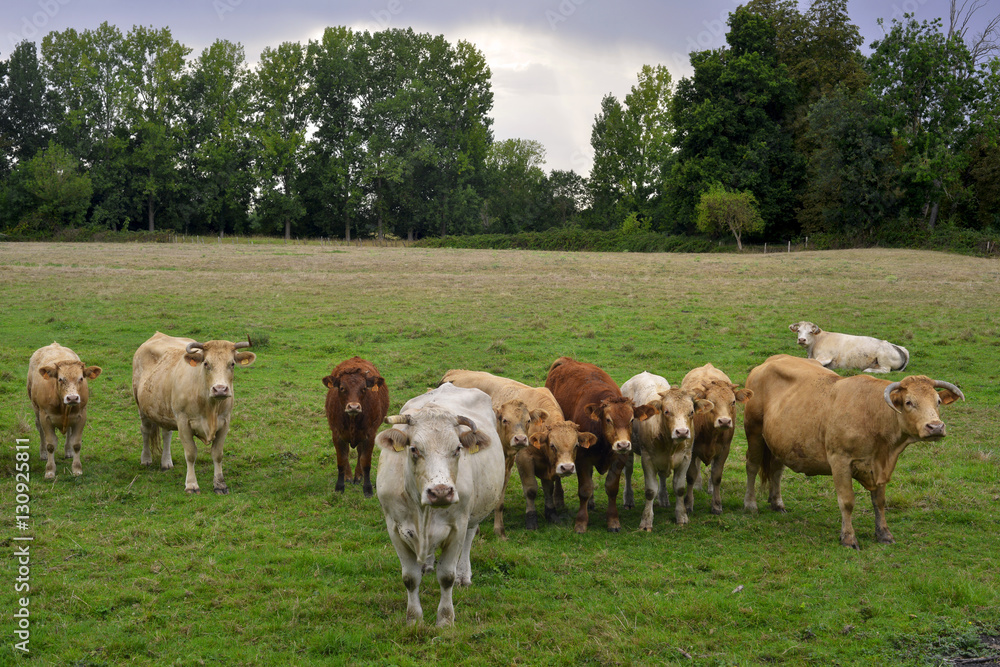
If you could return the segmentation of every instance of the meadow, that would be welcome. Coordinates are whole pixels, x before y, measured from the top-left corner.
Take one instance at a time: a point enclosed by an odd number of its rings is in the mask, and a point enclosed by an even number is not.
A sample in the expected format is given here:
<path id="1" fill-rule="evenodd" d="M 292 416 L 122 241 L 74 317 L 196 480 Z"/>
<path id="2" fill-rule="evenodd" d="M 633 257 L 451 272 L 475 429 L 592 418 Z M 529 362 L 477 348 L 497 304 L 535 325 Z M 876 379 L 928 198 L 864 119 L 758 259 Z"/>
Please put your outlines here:
<path id="1" fill-rule="evenodd" d="M 998 260 L 921 251 L 875 249 L 766 254 L 616 254 L 357 247 L 245 242 L 159 244 L 0 244 L 0 471 L 3 556 L 0 560 L 1 664 L 48 665 L 520 665 L 945 664 L 948 659 L 988 655 L 1000 628 L 1000 270 Z M 956 383 L 968 399 L 941 409 L 949 437 L 906 449 L 887 488 L 888 522 L 897 544 L 877 545 L 869 496 L 859 485 L 854 520 L 860 551 L 838 545 L 840 518 L 831 478 L 784 474 L 785 513 L 743 511 L 745 443 L 741 416 L 723 480 L 723 515 L 710 515 L 707 494 L 698 490 L 690 525 L 679 526 L 658 506 L 652 534 L 637 532 L 642 507 L 621 511 L 622 533 L 605 531 L 602 476 L 588 533 L 574 534 L 572 519 L 524 530 L 524 501 L 515 472 L 506 494 L 507 540 L 495 538 L 489 518 L 472 549 L 473 585 L 455 592 L 456 626 L 433 627 L 439 587 L 431 574 L 422 581 L 425 625 L 408 628 L 399 566 L 376 499 L 365 499 L 357 485 L 335 493 L 336 459 L 325 420 L 323 377 L 342 359 L 358 354 L 378 366 L 391 392 L 390 414 L 453 368 L 479 369 L 541 386 L 552 361 L 563 354 L 602 366 L 619 384 L 645 369 L 678 384 L 686 371 L 710 361 L 741 384 L 752 368 L 774 353 L 803 355 L 787 325 L 805 318 L 828 330 L 873 335 L 907 346 L 912 356 L 907 372 Z M 236 369 L 234 417 L 223 461 L 229 496 L 211 494 L 211 461 L 205 446 L 198 449 L 199 496 L 185 495 L 183 450 L 176 442 L 173 471 L 140 467 L 141 434 L 131 391 L 131 359 L 136 348 L 156 330 L 196 339 L 254 340 L 255 365 Z M 75 478 L 60 455 L 56 481 L 45 481 L 24 377 L 32 351 L 55 340 L 104 370 L 93 382 L 82 449 L 83 475 Z M 30 654 L 15 649 L 13 613 L 20 610 L 15 549 L 30 541 Z M 15 529 L 15 440 L 28 439 L 31 463 L 29 532 Z M 575 478 L 566 483 L 567 508 L 576 512 Z"/>

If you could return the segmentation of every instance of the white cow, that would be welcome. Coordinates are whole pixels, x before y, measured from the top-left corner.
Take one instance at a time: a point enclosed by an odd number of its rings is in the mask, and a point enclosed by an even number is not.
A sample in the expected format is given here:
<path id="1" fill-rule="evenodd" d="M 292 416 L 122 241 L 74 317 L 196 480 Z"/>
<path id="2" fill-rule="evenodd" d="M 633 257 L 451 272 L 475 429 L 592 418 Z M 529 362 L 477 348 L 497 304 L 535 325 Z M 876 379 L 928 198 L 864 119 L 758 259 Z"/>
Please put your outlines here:
<path id="1" fill-rule="evenodd" d="M 498 504 L 504 481 L 504 456 L 489 395 L 477 389 L 459 388 L 446 382 L 438 388 L 416 397 L 404 404 L 400 414 L 386 418 L 394 427 L 380 433 L 375 440 L 381 449 L 378 474 L 377 495 L 385 517 L 388 532 L 401 564 L 403 582 L 407 592 L 407 623 L 414 624 L 423 621 L 418 588 L 423 572 L 434 568 L 435 554 L 440 549 L 436 570 L 441 593 L 437 614 L 437 626 L 454 624 L 453 585 L 471 585 L 470 547 L 481 523 Z"/>
<path id="2" fill-rule="evenodd" d="M 807 348 L 807 358 L 816 360 L 829 369 L 842 368 L 860 369 L 867 373 L 886 373 L 890 371 L 904 371 L 909 361 L 910 355 L 906 348 L 873 337 L 844 334 L 824 331 L 812 322 L 802 321 L 788 326 L 790 330 L 797 333 L 797 341 L 799 345 Z"/>
<path id="3" fill-rule="evenodd" d="M 678 524 L 689 523 L 685 505 L 686 479 L 692 456 L 694 417 L 696 412 L 706 412 L 714 407 L 711 401 L 705 400 L 703 392 L 671 387 L 664 377 L 643 371 L 627 381 L 621 387 L 622 395 L 630 399 L 634 405 L 647 405 L 656 409 L 656 415 L 646 420 L 632 422 L 632 439 L 633 451 L 638 450 L 642 464 L 645 492 L 645 504 L 639 527 L 643 531 L 652 532 L 653 502 L 662 492 L 666 476 L 672 473 L 675 498 L 675 519 Z M 631 498 L 631 459 L 626 466 L 626 496 Z"/>

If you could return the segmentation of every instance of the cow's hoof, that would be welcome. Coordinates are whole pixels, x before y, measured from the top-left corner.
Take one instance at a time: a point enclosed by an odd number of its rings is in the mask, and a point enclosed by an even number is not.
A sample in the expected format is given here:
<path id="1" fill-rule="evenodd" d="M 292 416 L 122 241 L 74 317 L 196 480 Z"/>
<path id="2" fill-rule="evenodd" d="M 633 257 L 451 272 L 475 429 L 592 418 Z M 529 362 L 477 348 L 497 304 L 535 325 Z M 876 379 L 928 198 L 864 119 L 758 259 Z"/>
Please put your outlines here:
<path id="1" fill-rule="evenodd" d="M 576 524 L 574 527 L 574 531 L 579 534 L 583 534 L 587 532 L 587 526 L 586 524 L 580 525 L 582 524 Z"/>
<path id="2" fill-rule="evenodd" d="M 634 502 L 627 502 L 623 503 L 623 509 L 628 510 L 634 509 L 634 506 L 635 508 Z"/>
<path id="3" fill-rule="evenodd" d="M 345 485 L 342 483 L 338 483 L 335 487 L 335 491 L 343 493 L 345 490 Z"/>
<path id="4" fill-rule="evenodd" d="M 75 476 L 82 476 L 83 472 L 82 470 L 72 470 L 72 474 Z"/>
<path id="5" fill-rule="evenodd" d="M 364 488 L 363 493 L 365 498 L 369 498 L 373 497 L 373 490 L 371 487 L 368 487 Z"/>
<path id="6" fill-rule="evenodd" d="M 710 509 L 710 513 L 714 515 L 720 515 L 724 512 L 723 511 L 721 507 L 711 507 Z"/>
<path id="7" fill-rule="evenodd" d="M 215 487 L 214 492 L 219 495 L 226 495 L 229 493 L 229 489 L 227 487 L 223 487 L 221 488 L 216 488 Z"/>
<path id="8" fill-rule="evenodd" d="M 165 472 L 170 470 L 173 469 L 173 466 L 162 466 L 161 464 L 160 470 L 161 472 Z M 149 464 L 150 467 L 153 464 Z"/>
<path id="9" fill-rule="evenodd" d="M 618 526 L 610 526 L 609 524 L 608 528 L 608 532 L 616 533 L 620 532 L 620 525 Z"/>
<path id="10" fill-rule="evenodd" d="M 185 489 L 186 493 L 189 494 L 200 494 L 200 489 L 198 488 L 194 488 L 192 489 Z"/>
<path id="11" fill-rule="evenodd" d="M 537 530 L 538 526 L 537 512 L 527 513 L 525 520 L 525 526 L 527 530 Z"/>
<path id="12" fill-rule="evenodd" d="M 651 533 L 653 532 L 652 526 L 640 526 L 640 531 Z"/>
<path id="13" fill-rule="evenodd" d="M 43 475 L 45 480 L 50 480 L 55 479 L 56 476 L 54 472 L 47 472 Z"/>

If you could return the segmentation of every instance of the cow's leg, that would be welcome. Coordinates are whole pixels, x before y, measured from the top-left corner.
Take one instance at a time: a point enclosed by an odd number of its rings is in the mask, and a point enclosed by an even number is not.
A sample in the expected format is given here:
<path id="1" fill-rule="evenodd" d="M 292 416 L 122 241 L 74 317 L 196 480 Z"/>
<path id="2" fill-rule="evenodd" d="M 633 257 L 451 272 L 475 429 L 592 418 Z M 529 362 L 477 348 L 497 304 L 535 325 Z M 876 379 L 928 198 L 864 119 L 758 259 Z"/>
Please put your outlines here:
<path id="1" fill-rule="evenodd" d="M 669 487 L 667 483 L 666 474 L 663 470 L 658 473 L 659 483 L 659 491 L 657 499 L 659 506 L 664 507 L 669 507 L 670 502 L 669 499 Z"/>
<path id="2" fill-rule="evenodd" d="M 658 476 L 649 454 L 645 454 L 645 449 L 642 458 L 642 466 L 644 482 L 644 494 L 645 502 L 639 526 L 640 531 L 652 532 L 653 519 L 654 515 L 654 500 L 658 497 L 659 487 Z"/>
<path id="3" fill-rule="evenodd" d="M 373 495 L 373 487 L 371 483 L 370 476 L 372 454 L 374 446 L 374 440 L 370 440 L 358 447 L 358 461 L 356 471 L 356 477 L 359 473 L 363 476 L 361 481 L 363 490 L 363 496 L 370 499 Z"/>
<path id="4" fill-rule="evenodd" d="M 561 516 L 565 511 L 565 506 L 560 510 L 557 500 L 558 494 L 562 489 L 560 478 L 555 477 L 548 479 L 542 479 L 544 514 L 545 518 L 548 523 L 559 523 L 561 520 Z"/>
<path id="5" fill-rule="evenodd" d="M 171 446 L 171 440 L 173 431 L 166 429 L 161 429 L 161 436 L 162 451 L 161 456 L 161 471 L 166 471 L 172 469 L 174 466 L 172 459 Z"/>
<path id="6" fill-rule="evenodd" d="M 441 557 L 437 565 L 437 577 L 440 587 L 440 600 L 437 612 L 437 626 L 442 627 L 454 624 L 453 588 L 457 579 L 459 562 L 466 542 L 471 546 L 471 539 L 475 534 L 475 529 L 469 529 L 463 534 L 458 534 L 454 530 L 445 542 L 442 549 Z M 471 566 L 468 575 L 471 583 Z"/>
<path id="7" fill-rule="evenodd" d="M 501 496 L 494 512 L 494 534 L 501 538 L 506 539 L 504 528 L 504 519 L 503 515 L 504 511 L 506 490 L 508 485 L 514 462 L 514 453 L 508 453 L 505 457 L 505 473 Z"/>
<path id="8" fill-rule="evenodd" d="M 140 414 L 141 424 L 141 432 L 143 443 L 143 448 L 140 457 L 140 465 L 147 466 L 152 464 L 151 444 L 154 439 L 152 429 L 159 428 L 145 417 Z"/>
<path id="9" fill-rule="evenodd" d="M 686 480 L 686 490 L 684 500 L 686 510 L 688 514 L 693 514 L 693 497 L 694 489 L 700 476 L 701 461 L 696 458 L 692 457 L 685 474 Z"/>
<path id="10" fill-rule="evenodd" d="M 407 593 L 407 603 L 406 620 L 409 625 L 422 623 L 423 613 L 419 598 L 419 588 L 424 569 L 423 564 L 418 560 L 416 555 L 407 543 L 400 538 L 396 529 L 393 525 L 388 531 L 391 541 L 395 549 L 400 562 L 403 583 Z"/>
<path id="11" fill-rule="evenodd" d="M 40 460 L 46 461 L 48 457 L 48 453 L 46 447 L 46 443 L 45 436 L 41 422 L 41 420 L 38 409 L 34 409 L 35 415 L 35 421 L 36 429 L 39 434 L 39 448 Z"/>
<path id="12" fill-rule="evenodd" d="M 345 491 L 345 481 L 351 479 L 351 470 L 349 458 L 350 450 L 349 443 L 341 438 L 334 439 L 334 444 L 337 456 L 338 474 L 335 490 L 341 492 Z"/>
<path id="13" fill-rule="evenodd" d="M 781 479 L 784 469 L 784 465 L 772 459 L 770 468 L 769 481 L 769 504 L 773 511 L 785 512 L 786 510 L 781 494 Z"/>
<path id="14" fill-rule="evenodd" d="M 855 498 L 850 460 L 830 460 L 832 474 L 842 519 L 840 542 L 843 546 L 859 549 L 852 523 L 852 514 L 855 502 Z"/>
<path id="15" fill-rule="evenodd" d="M 888 528 L 885 516 L 885 484 L 880 484 L 870 491 L 874 508 L 876 540 L 880 543 L 887 544 L 891 544 L 896 543 Z"/>
<path id="16" fill-rule="evenodd" d="M 187 419 L 177 419 L 178 433 L 183 445 L 186 464 L 185 491 L 188 493 L 200 493 L 195 472 L 195 464 L 197 452 L 197 447 L 193 438 L 193 433 Z"/>
<path id="17" fill-rule="evenodd" d="M 634 453 L 630 451 L 627 455 L 627 461 L 624 468 L 625 486 L 625 490 L 623 496 L 623 509 L 631 509 L 635 507 L 632 485 L 632 477 L 634 465 Z"/>
<path id="18" fill-rule="evenodd" d="M 477 525 L 467 529 L 458 563 L 456 569 L 456 579 L 455 583 L 460 586 L 470 586 L 472 582 L 471 553 L 471 548 L 475 537 L 480 527 Z"/>
<path id="19" fill-rule="evenodd" d="M 86 412 L 85 409 L 80 412 L 75 424 L 68 429 L 65 435 L 65 447 L 67 456 L 71 456 L 73 460 L 71 466 L 71 471 L 73 475 L 82 475 L 82 465 L 80 457 L 82 444 L 82 435 L 86 421 Z"/>
<path id="20" fill-rule="evenodd" d="M 577 465 L 578 481 L 578 495 L 580 502 L 580 506 L 575 521 L 574 530 L 578 533 L 586 533 L 589 521 L 588 510 L 588 505 L 593 496 L 594 491 L 593 470 L 593 465 L 589 463 L 580 464 L 578 461 Z"/>
<path id="21" fill-rule="evenodd" d="M 229 428 L 229 423 L 227 420 L 217 431 L 211 447 L 211 455 L 214 467 L 213 486 L 215 493 L 222 495 L 230 493 L 224 480 L 222 464 L 223 456 L 223 447 Z"/>
<path id="22" fill-rule="evenodd" d="M 611 464 L 605 479 L 605 488 L 608 498 L 607 521 L 607 527 L 610 532 L 619 532 L 621 527 L 617 504 L 617 499 L 622 471 L 625 465 L 626 458 L 626 454 L 619 453 L 613 457 Z"/>
<path id="23" fill-rule="evenodd" d="M 566 509 L 564 493 L 560 477 L 553 477 L 552 480 L 553 485 L 552 494 L 553 507 L 557 513 L 565 513 Z"/>
<path id="24" fill-rule="evenodd" d="M 526 514 L 525 519 L 525 526 L 527 530 L 537 530 L 538 524 L 536 502 L 538 488 L 534 468 L 534 464 L 529 455 L 518 455 L 515 460 L 518 468 L 522 489 L 525 499 Z M 550 493 L 546 491 L 546 517 L 548 517 L 548 497 Z"/>
<path id="25" fill-rule="evenodd" d="M 745 511 L 756 513 L 758 509 L 756 497 L 756 478 L 760 471 L 763 460 L 763 452 L 766 445 L 758 428 L 759 426 L 749 413 L 745 413 L 744 420 L 747 441 L 746 468 L 746 491 L 744 501 L 744 507 Z"/>
<path id="26" fill-rule="evenodd" d="M 673 468 L 673 488 L 675 496 L 675 520 L 678 525 L 683 525 L 689 522 L 685 504 L 685 499 L 689 490 L 686 483 L 687 470 L 690 466 L 691 460 L 690 451 L 679 457 L 672 458 Z"/>
<path id="27" fill-rule="evenodd" d="M 711 492 L 712 498 L 710 510 L 711 514 L 722 515 L 721 482 L 725 463 L 728 456 L 728 447 L 724 453 L 719 453 L 711 460 Z"/>
<path id="28" fill-rule="evenodd" d="M 48 417 L 36 418 L 36 423 L 39 427 L 42 452 L 42 459 L 46 461 L 44 479 L 54 479 L 56 474 L 56 463 L 54 454 L 58 440 L 54 425 Z"/>

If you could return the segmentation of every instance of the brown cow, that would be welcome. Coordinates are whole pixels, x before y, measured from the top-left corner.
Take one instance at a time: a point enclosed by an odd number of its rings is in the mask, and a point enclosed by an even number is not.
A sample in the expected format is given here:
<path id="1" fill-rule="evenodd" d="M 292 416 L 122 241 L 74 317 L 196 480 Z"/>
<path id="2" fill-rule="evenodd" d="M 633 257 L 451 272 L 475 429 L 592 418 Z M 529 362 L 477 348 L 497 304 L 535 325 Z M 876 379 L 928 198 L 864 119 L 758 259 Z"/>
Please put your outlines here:
<path id="1" fill-rule="evenodd" d="M 152 454 L 162 445 L 161 470 L 173 468 L 170 446 L 171 431 L 178 431 L 183 444 L 187 469 L 184 489 L 189 493 L 200 493 L 194 469 L 197 452 L 195 437 L 210 445 L 214 468 L 213 487 L 217 494 L 228 494 L 228 488 L 224 481 L 222 466 L 223 447 L 229 428 L 234 399 L 233 382 L 235 364 L 245 366 L 255 362 L 255 353 L 239 350 L 251 346 L 249 342 L 235 343 L 223 340 L 214 340 L 201 343 L 189 338 L 178 338 L 157 332 L 137 349 L 133 359 L 133 395 L 138 406 L 142 425 L 143 449 L 140 460 L 141 465 L 152 465 Z"/>
<path id="2" fill-rule="evenodd" d="M 711 362 L 687 372 L 682 381 L 681 389 L 702 393 L 714 406 L 710 411 L 695 414 L 693 425 L 694 437 L 691 462 L 687 472 L 687 493 L 685 501 L 687 512 L 693 513 L 694 482 L 699 478 L 702 463 L 711 466 L 708 489 L 712 495 L 710 512 L 717 515 L 722 513 L 721 488 L 722 473 L 730 452 L 731 444 L 735 432 L 736 402 L 745 403 L 754 393 L 733 383 L 727 375 L 711 364 Z"/>
<path id="3" fill-rule="evenodd" d="M 449 382 L 458 387 L 479 389 L 490 396 L 496 418 L 498 431 L 504 451 L 505 465 L 504 492 L 494 513 L 494 534 L 505 538 L 504 521 L 504 497 L 514 463 L 519 453 L 525 449 L 529 442 L 528 433 L 549 416 L 544 409 L 530 407 L 528 401 L 537 402 L 533 389 L 521 383 L 484 372 L 457 369 L 447 371 L 441 380 L 441 384 Z"/>
<path id="4" fill-rule="evenodd" d="M 346 480 L 354 484 L 362 483 L 364 496 L 370 498 L 374 494 L 370 478 L 371 462 L 375 436 L 388 411 L 390 400 L 386 383 L 375 366 L 368 361 L 356 356 L 337 365 L 331 374 L 321 380 L 328 390 L 325 402 L 325 411 L 330 429 L 333 443 L 337 453 L 338 475 L 335 490 L 343 493 Z M 358 462 L 352 479 L 349 456 L 351 447 L 358 450 Z"/>
<path id="5" fill-rule="evenodd" d="M 526 501 L 526 528 L 531 530 L 537 529 L 538 523 L 536 506 L 537 490 L 536 476 L 542 482 L 544 501 L 544 516 L 549 523 L 558 522 L 560 512 L 566 511 L 561 479 L 575 473 L 578 450 L 589 448 L 598 441 L 592 433 L 582 432 L 575 422 L 562 420 L 562 411 L 557 405 L 555 409 L 557 417 L 550 416 L 537 427 L 532 428 L 529 438 L 531 446 L 519 453 L 515 460 L 520 475 Z M 551 391 L 543 389 L 550 397 Z"/>
<path id="6" fill-rule="evenodd" d="M 27 375 L 27 390 L 35 416 L 35 422 L 40 438 L 40 458 L 46 462 L 44 479 L 54 479 L 56 473 L 55 450 L 58 440 L 56 428 L 65 435 L 64 455 L 73 458 L 70 471 L 75 475 L 82 475 L 80 455 L 83 431 L 87 417 L 86 409 L 89 396 L 88 379 L 95 379 L 103 370 L 96 366 L 86 367 L 72 349 L 54 343 L 38 349 L 30 357 Z"/>
<path id="7" fill-rule="evenodd" d="M 587 507 L 594 493 L 593 471 L 595 467 L 600 474 L 607 473 L 605 487 L 609 502 L 607 513 L 607 527 L 610 532 L 620 532 L 620 523 L 616 504 L 621 472 L 626 464 L 631 447 L 631 424 L 633 419 L 646 420 L 656 412 L 647 405 L 634 406 L 630 400 L 622 396 L 620 389 L 608 374 L 593 364 L 579 362 L 567 357 L 561 357 L 553 363 L 548 372 L 546 386 L 554 395 L 565 416 L 580 425 L 580 431 L 592 433 L 597 439 L 595 444 L 579 452 L 576 463 L 580 507 L 575 520 L 575 532 L 586 532 L 589 520 Z"/>
<path id="8" fill-rule="evenodd" d="M 946 435 L 945 424 L 939 419 L 939 407 L 965 397 L 955 385 L 923 376 L 909 376 L 895 383 L 865 375 L 842 377 L 821 365 L 819 361 L 777 354 L 752 370 L 745 385 L 755 393 L 745 406 L 744 425 L 748 443 L 747 462 L 747 489 L 744 505 L 747 510 L 756 512 L 755 480 L 759 471 L 762 481 L 770 481 L 769 502 L 774 510 L 785 511 L 780 489 L 781 472 L 785 466 L 807 475 L 832 475 L 842 516 L 841 545 L 859 548 L 851 520 L 854 503 L 853 477 L 870 491 L 874 507 L 876 540 L 882 543 L 894 543 L 885 518 L 885 490 L 900 454 L 911 443 L 938 440 Z"/>

